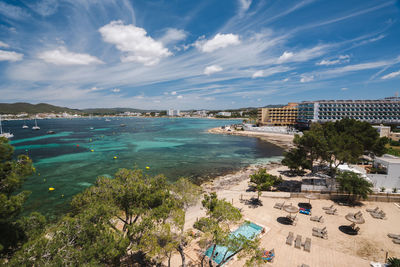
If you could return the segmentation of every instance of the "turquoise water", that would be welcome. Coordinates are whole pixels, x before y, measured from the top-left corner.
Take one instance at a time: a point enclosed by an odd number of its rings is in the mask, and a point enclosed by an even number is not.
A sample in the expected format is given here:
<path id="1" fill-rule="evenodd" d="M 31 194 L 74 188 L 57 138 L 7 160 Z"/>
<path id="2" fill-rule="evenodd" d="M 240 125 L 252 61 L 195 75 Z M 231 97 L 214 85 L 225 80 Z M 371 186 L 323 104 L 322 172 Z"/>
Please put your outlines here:
<path id="1" fill-rule="evenodd" d="M 260 226 L 250 222 L 241 225 L 238 229 L 231 233 L 231 235 L 236 236 L 242 235 L 243 236 L 250 240 L 254 238 L 261 233 L 263 227 Z M 217 245 L 215 251 L 214 255 L 217 254 L 213 259 L 218 265 L 224 258 L 224 254 L 226 259 L 234 253 L 230 251 L 227 252 L 227 247 Z M 213 249 L 212 245 L 211 247 L 206 250 L 205 254 L 209 257 L 211 257 Z"/>
<path id="2" fill-rule="evenodd" d="M 101 175 L 111 176 L 121 168 L 140 168 L 151 167 L 145 171 L 153 175 L 161 173 L 165 174 L 169 180 L 173 181 L 181 177 L 187 177 L 198 183 L 211 177 L 236 170 L 250 164 L 275 160 L 281 156 L 283 151 L 278 147 L 255 138 L 211 134 L 207 133 L 207 129 L 237 122 L 230 120 L 147 118 L 114 118 L 108 123 L 102 118 L 90 119 L 61 119 L 39 120 L 38 124 L 42 130 L 22 129 L 23 121 L 3 121 L 3 129 L 13 132 L 14 136 L 11 143 L 16 147 L 16 154 L 27 153 L 33 159 L 37 172 L 29 178 L 22 188 L 33 192 L 26 203 L 25 212 L 38 211 L 50 216 L 62 214 L 68 209 L 68 203 L 72 197 L 94 183 L 97 177 Z M 46 135 L 48 130 L 56 131 L 53 135 Z M 33 127 L 34 121 L 27 121 L 28 126 Z M 48 187 L 54 187 L 55 191 L 49 192 Z M 127 124 L 121 128 L 120 124 Z"/>

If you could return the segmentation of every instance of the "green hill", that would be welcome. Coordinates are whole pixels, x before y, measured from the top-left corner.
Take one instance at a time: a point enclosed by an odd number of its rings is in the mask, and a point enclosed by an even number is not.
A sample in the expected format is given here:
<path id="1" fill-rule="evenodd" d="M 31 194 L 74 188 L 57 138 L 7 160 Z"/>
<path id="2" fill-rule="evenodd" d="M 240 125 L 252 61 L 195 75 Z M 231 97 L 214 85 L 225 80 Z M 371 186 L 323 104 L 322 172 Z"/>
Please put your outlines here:
<path id="1" fill-rule="evenodd" d="M 81 111 L 76 109 L 68 109 L 70 108 L 56 106 L 44 103 L 34 104 L 19 102 L 21 103 L 11 103 L 13 104 L 5 103 L 0 103 L 0 114 L 11 114 L 26 113 L 30 114 L 45 113 L 61 113 L 66 112 L 74 114 L 81 114 L 85 113 Z"/>

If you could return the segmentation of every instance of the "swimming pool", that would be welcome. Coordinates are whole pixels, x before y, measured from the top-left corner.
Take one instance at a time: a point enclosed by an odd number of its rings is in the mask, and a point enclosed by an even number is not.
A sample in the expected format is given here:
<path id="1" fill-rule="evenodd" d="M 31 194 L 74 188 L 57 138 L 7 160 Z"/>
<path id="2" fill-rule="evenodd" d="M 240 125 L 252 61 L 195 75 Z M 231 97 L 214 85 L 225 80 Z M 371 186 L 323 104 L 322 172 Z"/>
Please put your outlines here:
<path id="1" fill-rule="evenodd" d="M 251 222 L 247 222 L 243 224 L 238 228 L 238 229 L 231 233 L 231 235 L 237 236 L 241 235 L 246 237 L 246 238 L 250 240 L 254 238 L 262 232 L 263 227 L 260 226 Z M 227 247 L 217 245 L 215 251 L 213 260 L 218 264 L 225 258 L 229 257 L 234 253 L 230 251 L 227 251 Z M 212 246 L 206 250 L 205 255 L 209 257 L 211 257 L 213 249 L 213 246 Z M 226 255 L 225 256 L 226 251 L 227 253 Z"/>

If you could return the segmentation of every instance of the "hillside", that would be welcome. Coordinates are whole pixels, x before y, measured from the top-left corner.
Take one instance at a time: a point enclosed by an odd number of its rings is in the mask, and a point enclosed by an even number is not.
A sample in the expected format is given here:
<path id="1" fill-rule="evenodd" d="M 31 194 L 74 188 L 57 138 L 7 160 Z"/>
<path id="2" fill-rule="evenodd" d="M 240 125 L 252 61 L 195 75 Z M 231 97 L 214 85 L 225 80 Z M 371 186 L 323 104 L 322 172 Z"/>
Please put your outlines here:
<path id="1" fill-rule="evenodd" d="M 22 113 L 24 112 L 29 114 L 44 113 L 61 113 L 66 112 L 74 114 L 82 114 L 83 112 L 79 110 L 75 109 L 68 109 L 70 108 L 56 106 L 44 103 L 34 104 L 19 102 L 21 103 L 11 103 L 13 104 L 5 103 L 0 103 L 0 114 L 15 114 Z"/>

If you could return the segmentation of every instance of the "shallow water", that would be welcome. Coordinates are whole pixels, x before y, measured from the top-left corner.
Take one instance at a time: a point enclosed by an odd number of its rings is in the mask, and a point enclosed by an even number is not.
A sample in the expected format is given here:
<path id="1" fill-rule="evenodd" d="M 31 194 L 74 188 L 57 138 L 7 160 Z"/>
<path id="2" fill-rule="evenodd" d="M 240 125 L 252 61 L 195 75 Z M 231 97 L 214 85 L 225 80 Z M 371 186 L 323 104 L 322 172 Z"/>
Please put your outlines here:
<path id="1" fill-rule="evenodd" d="M 90 119 L 54 119 L 37 121 L 42 130 L 22 129 L 23 121 L 4 121 L 3 129 L 10 131 L 15 135 L 11 142 L 16 148 L 16 154 L 28 153 L 33 160 L 37 171 L 33 176 L 29 177 L 22 189 L 33 191 L 26 204 L 25 212 L 38 211 L 50 216 L 62 214 L 68 209 L 68 203 L 72 197 L 94 183 L 97 177 L 101 175 L 112 176 L 119 168 L 150 167 L 146 172 L 153 174 L 164 173 L 171 182 L 183 176 L 189 178 L 196 182 L 224 173 L 237 170 L 250 164 L 275 160 L 281 156 L 283 151 L 278 147 L 255 138 L 211 134 L 207 133 L 207 129 L 237 122 L 232 120 L 145 118 L 113 118 L 109 123 L 99 117 Z M 53 135 L 46 135 L 48 130 L 56 131 Z M 28 126 L 33 127 L 34 121 L 27 121 Z M 48 187 L 54 187 L 55 191 L 49 192 Z M 122 122 L 127 127 L 121 127 Z"/>

